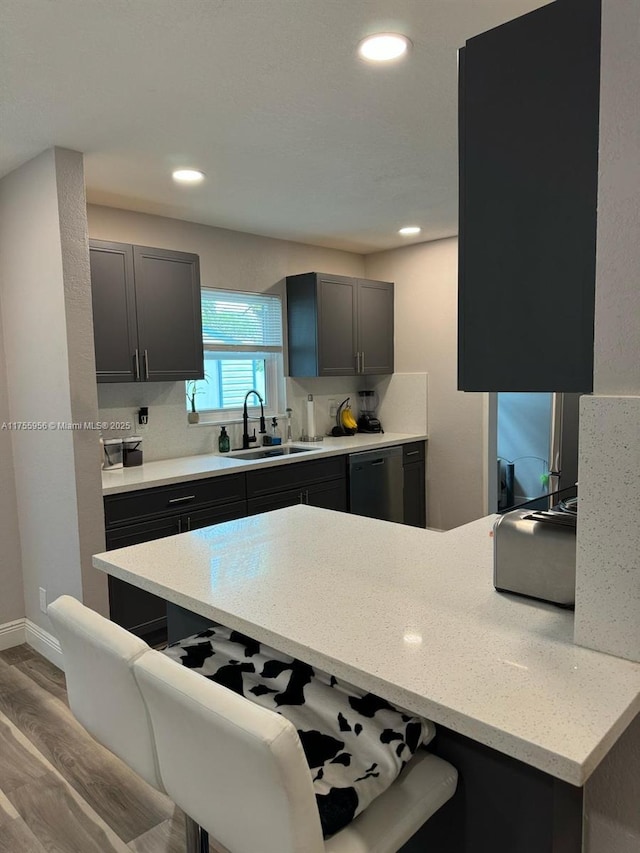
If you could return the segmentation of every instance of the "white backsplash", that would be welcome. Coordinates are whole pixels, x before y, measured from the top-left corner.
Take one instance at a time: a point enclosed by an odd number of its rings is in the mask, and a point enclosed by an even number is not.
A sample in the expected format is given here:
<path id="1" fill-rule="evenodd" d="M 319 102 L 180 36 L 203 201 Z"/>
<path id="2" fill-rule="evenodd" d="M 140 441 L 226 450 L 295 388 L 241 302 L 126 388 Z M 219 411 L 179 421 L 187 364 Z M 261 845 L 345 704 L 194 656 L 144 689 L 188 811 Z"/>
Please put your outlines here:
<path id="1" fill-rule="evenodd" d="M 99 418 L 106 423 L 130 422 L 131 429 L 103 430 L 103 438 L 118 437 L 134 433 L 143 436 L 144 461 L 148 461 L 217 452 L 220 426 L 207 424 L 189 425 L 187 419 L 184 382 L 102 383 L 98 385 Z M 427 374 L 396 374 L 386 377 L 286 378 L 286 404 L 292 408 L 292 431 L 294 440 L 298 441 L 306 424 L 306 406 L 308 394 L 314 395 L 316 430 L 318 434 L 328 435 L 335 421 L 329 414 L 331 400 L 338 404 L 350 396 L 354 416 L 358 417 L 358 390 L 376 389 L 379 396 L 379 417 L 386 431 L 422 434 L 427 433 Z M 242 423 L 228 423 L 227 428 L 233 449 L 241 445 Z M 149 421 L 146 427 L 138 426 L 138 409 L 146 406 L 149 410 Z M 286 421 L 283 416 L 279 422 L 285 437 Z"/>
<path id="2" fill-rule="evenodd" d="M 315 406 L 316 433 L 324 436 L 330 434 L 332 428 L 335 424 L 335 418 L 329 415 L 331 401 L 338 405 L 349 396 L 354 414 L 357 418 L 358 401 L 357 390 L 366 386 L 355 377 L 335 377 L 295 378 L 287 377 L 286 382 L 286 392 L 288 404 L 293 410 L 293 436 L 295 441 L 300 438 L 303 428 L 306 428 L 306 406 L 309 393 L 313 395 Z"/>
<path id="3" fill-rule="evenodd" d="M 102 383 L 98 385 L 98 400 L 100 421 L 110 423 L 128 421 L 133 425 L 131 430 L 103 430 L 103 438 L 119 437 L 131 433 L 143 436 L 143 453 L 145 462 L 169 458 L 210 453 L 217 448 L 218 426 L 188 426 L 184 382 L 150 382 L 146 383 Z M 149 408 L 149 422 L 145 428 L 138 425 L 138 409 L 145 406 Z"/>
<path id="4" fill-rule="evenodd" d="M 381 377 L 373 386 L 379 397 L 378 415 L 384 429 L 390 432 L 428 434 L 428 373 L 396 373 L 390 376 Z"/>

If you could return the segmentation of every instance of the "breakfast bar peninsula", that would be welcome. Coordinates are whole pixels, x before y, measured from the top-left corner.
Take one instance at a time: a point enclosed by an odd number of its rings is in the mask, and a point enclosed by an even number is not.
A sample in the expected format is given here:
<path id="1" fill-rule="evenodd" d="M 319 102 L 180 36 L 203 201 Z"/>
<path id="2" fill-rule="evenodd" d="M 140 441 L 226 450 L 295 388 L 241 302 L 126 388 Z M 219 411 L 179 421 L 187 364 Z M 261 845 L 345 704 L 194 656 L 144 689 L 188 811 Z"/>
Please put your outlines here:
<path id="1" fill-rule="evenodd" d="M 440 850 L 484 853 L 580 853 L 583 785 L 640 709 L 640 665 L 574 645 L 572 612 L 494 591 L 492 583 L 492 515 L 448 532 L 437 532 L 306 506 L 294 506 L 94 556 L 96 568 L 164 598 L 168 603 L 239 631 L 379 695 L 398 706 L 435 721 L 439 732 L 433 748 L 460 770 L 459 791 L 434 826 Z"/>

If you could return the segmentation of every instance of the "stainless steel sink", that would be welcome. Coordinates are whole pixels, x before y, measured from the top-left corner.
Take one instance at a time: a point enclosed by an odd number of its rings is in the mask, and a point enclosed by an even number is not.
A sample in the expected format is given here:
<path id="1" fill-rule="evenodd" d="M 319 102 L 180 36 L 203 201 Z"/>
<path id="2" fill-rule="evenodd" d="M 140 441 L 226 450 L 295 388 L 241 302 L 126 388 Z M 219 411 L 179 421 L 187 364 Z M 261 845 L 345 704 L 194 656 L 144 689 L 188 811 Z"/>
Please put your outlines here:
<path id="1" fill-rule="evenodd" d="M 235 459 L 239 461 L 251 461 L 259 459 L 265 459 L 284 456 L 296 453 L 311 451 L 316 448 L 304 448 L 288 446 L 277 446 L 263 447 L 259 449 L 244 451 L 234 452 L 227 458 Z"/>

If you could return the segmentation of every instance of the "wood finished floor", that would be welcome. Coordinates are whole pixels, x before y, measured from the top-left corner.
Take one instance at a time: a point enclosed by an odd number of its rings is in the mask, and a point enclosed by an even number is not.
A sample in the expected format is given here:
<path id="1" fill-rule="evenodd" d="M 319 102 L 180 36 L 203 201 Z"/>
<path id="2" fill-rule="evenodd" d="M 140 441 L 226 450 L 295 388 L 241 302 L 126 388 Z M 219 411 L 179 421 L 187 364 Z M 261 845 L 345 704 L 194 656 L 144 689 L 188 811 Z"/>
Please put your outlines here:
<path id="1" fill-rule="evenodd" d="M 184 853 L 184 816 L 171 801 L 150 787 L 108 751 L 95 742 L 75 720 L 69 710 L 63 673 L 27 645 L 0 651 L 0 853 Z M 211 844 L 210 853 L 221 853 Z"/>

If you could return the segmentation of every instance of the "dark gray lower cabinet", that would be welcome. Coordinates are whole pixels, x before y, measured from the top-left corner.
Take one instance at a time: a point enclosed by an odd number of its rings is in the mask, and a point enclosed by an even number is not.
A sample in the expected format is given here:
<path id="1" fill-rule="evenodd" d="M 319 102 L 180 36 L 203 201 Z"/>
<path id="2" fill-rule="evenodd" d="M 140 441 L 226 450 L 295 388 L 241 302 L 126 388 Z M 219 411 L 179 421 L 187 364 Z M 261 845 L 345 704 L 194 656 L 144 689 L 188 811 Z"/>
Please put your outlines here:
<path id="1" fill-rule="evenodd" d="M 299 504 L 303 504 L 341 511 L 348 511 L 346 476 L 346 456 L 336 456 L 331 458 L 290 464 L 247 473 L 247 486 L 248 510 L 250 515 Z"/>
<path id="2" fill-rule="evenodd" d="M 459 772 L 458 786 L 454 796 L 401 849 L 400 853 L 422 853 L 427 850 L 436 850 L 440 853 L 559 853 L 582 853 L 583 789 L 576 787 L 439 725 L 435 739 L 429 745 L 429 751 L 452 763 Z"/>
<path id="3" fill-rule="evenodd" d="M 245 481 L 244 475 L 230 475 L 223 477 L 206 479 L 105 497 L 106 548 L 110 550 L 149 541 L 246 516 Z M 110 616 L 112 620 L 153 644 L 166 639 L 166 601 L 116 578 L 109 577 Z"/>
<path id="4" fill-rule="evenodd" d="M 163 599 L 109 575 L 108 582 L 109 588 L 110 616 L 113 621 L 136 634 L 153 642 L 161 640 L 166 627 L 165 603 Z M 136 524 L 128 525 L 115 530 L 106 532 L 106 550 L 113 550 L 173 535 L 179 532 L 179 523 L 177 518 L 166 518 Z"/>
<path id="5" fill-rule="evenodd" d="M 304 504 L 317 507 L 345 512 L 347 511 L 347 497 L 346 480 L 343 478 L 338 480 L 330 481 L 326 483 L 314 484 L 304 488 L 284 491 L 273 495 L 268 495 L 248 500 L 248 514 L 251 515 L 300 504 Z"/>
<path id="6" fill-rule="evenodd" d="M 404 508 L 404 524 L 424 528 L 426 527 L 426 485 L 425 442 L 416 442 L 403 446 L 403 458 L 404 492 L 403 498 Z"/>

